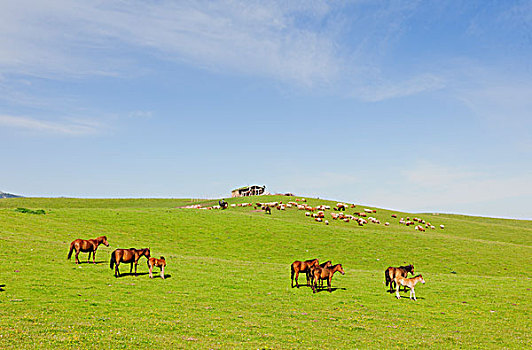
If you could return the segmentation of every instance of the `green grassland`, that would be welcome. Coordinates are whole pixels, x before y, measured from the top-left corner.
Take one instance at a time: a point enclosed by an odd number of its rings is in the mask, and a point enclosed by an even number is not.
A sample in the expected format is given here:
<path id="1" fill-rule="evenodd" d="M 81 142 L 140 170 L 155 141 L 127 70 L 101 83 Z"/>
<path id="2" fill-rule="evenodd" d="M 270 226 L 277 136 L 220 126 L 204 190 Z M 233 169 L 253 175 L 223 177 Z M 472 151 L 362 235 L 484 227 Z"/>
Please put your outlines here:
<path id="1" fill-rule="evenodd" d="M 178 207 L 190 204 L 213 204 L 217 202 L 186 199 L 75 199 L 16 198 L 0 200 L 0 348 L 161 348 L 329 349 L 378 348 L 532 348 L 532 308 L 532 222 L 453 215 L 415 214 L 435 225 L 438 229 L 419 232 L 390 217 L 391 211 L 379 209 L 372 215 L 391 226 L 369 224 L 364 227 L 334 220 L 326 213 L 330 226 L 315 222 L 299 210 L 273 211 L 270 216 L 249 207 L 220 210 L 183 209 Z M 321 291 L 314 295 L 309 287 L 290 288 L 290 263 L 311 258 L 343 264 L 345 275 L 336 274 L 333 279 L 333 292 Z M 145 258 L 139 264 L 139 276 L 115 277 L 109 266 L 109 255 L 115 248 L 149 247 L 153 256 L 167 259 L 166 279 L 148 277 Z M 427 284 L 416 286 L 417 301 L 409 300 L 407 291 L 400 300 L 385 291 L 384 269 L 413 262 L 417 273 L 423 274 Z M 83 264 L 78 265 L 66 259 L 70 242 L 77 238 L 92 238 L 107 235 L 111 247 L 99 246 L 96 265 L 86 263 L 87 253 L 79 254 Z M 250 199 L 254 201 L 291 200 L 295 198 L 271 196 Z M 44 209 L 47 214 L 35 215 L 15 208 Z M 309 204 L 336 204 L 325 200 L 309 199 Z M 240 198 L 227 200 L 231 204 L 250 200 Z M 129 272 L 129 266 L 121 265 L 121 272 Z M 401 218 L 414 214 L 397 213 Z M 347 212 L 363 210 L 363 205 Z"/>

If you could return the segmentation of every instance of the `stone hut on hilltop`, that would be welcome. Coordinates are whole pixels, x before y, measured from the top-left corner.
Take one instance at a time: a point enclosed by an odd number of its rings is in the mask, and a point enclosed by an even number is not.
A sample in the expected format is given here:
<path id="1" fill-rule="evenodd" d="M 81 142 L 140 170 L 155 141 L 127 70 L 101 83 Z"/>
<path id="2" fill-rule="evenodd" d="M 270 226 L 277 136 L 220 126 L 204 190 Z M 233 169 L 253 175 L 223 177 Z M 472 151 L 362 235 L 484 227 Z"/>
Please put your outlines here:
<path id="1" fill-rule="evenodd" d="M 266 187 L 265 185 L 261 186 L 255 185 L 251 185 L 253 186 L 247 186 L 239 188 L 232 190 L 231 195 L 231 197 L 240 197 L 256 195 L 262 195 L 266 194 L 265 189 L 266 191 Z"/>

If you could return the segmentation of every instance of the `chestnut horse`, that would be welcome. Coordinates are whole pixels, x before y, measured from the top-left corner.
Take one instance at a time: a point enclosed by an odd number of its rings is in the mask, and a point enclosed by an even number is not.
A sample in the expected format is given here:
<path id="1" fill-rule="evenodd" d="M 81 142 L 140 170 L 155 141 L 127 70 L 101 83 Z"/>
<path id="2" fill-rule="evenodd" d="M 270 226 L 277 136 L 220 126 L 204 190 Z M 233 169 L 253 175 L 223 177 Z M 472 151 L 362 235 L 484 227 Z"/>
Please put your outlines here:
<path id="1" fill-rule="evenodd" d="M 313 293 L 316 293 L 318 280 L 327 280 L 328 287 L 328 291 L 331 292 L 331 286 L 332 278 L 335 272 L 340 272 L 343 276 L 345 273 L 341 264 L 335 264 L 337 265 L 321 268 L 322 267 L 317 267 L 313 269 L 313 281 L 312 285 Z"/>
<path id="2" fill-rule="evenodd" d="M 291 280 L 292 280 L 291 284 L 292 288 L 294 287 L 293 283 L 294 279 L 294 275 L 295 275 L 296 285 L 299 289 L 298 278 L 300 272 L 304 272 L 306 273 L 307 281 L 307 285 L 309 285 L 309 275 L 310 269 L 311 267 L 319 264 L 319 260 L 317 259 L 309 259 L 311 260 L 301 261 L 294 261 L 291 266 Z"/>
<path id="3" fill-rule="evenodd" d="M 425 280 L 423 278 L 421 274 L 411 278 L 404 278 L 399 276 L 395 279 L 396 285 L 396 296 L 399 300 L 401 297 L 399 294 L 399 290 L 400 286 L 406 287 L 405 288 L 405 292 L 407 286 L 410 290 L 410 299 L 416 300 L 414 286 L 419 282 L 425 284 Z"/>
<path id="4" fill-rule="evenodd" d="M 71 242 L 70 247 L 69 253 L 67 258 L 70 259 L 74 249 L 76 252 L 75 256 L 76 260 L 76 264 L 80 263 L 78 256 L 80 252 L 89 252 L 87 263 L 90 261 L 91 252 L 93 255 L 93 263 L 95 263 L 95 254 L 97 249 L 100 244 L 104 244 L 105 246 L 109 246 L 106 236 L 102 236 L 95 239 L 84 240 L 82 239 L 77 239 Z"/>
<path id="5" fill-rule="evenodd" d="M 153 278 L 153 267 L 159 267 L 161 271 L 160 270 L 161 278 L 165 279 L 164 269 L 166 265 L 165 257 L 161 256 L 160 259 L 155 258 L 151 257 L 147 260 L 147 262 L 149 269 L 149 274 L 150 278 Z"/>
<path id="6" fill-rule="evenodd" d="M 386 286 L 390 285 L 389 293 L 393 293 L 393 289 L 395 288 L 395 279 L 398 277 L 406 278 L 408 274 L 409 273 L 414 274 L 414 267 L 411 263 L 410 265 L 397 267 L 389 267 L 385 270 L 385 274 Z"/>
<path id="7" fill-rule="evenodd" d="M 115 278 L 120 276 L 119 268 L 119 264 L 122 262 L 131 264 L 130 270 L 130 274 L 132 273 L 133 265 L 135 263 L 135 275 L 137 275 L 137 266 L 139 258 L 145 255 L 148 260 L 150 257 L 150 249 L 146 248 L 140 249 L 131 248 L 129 249 L 117 249 L 112 252 L 110 262 L 110 267 L 112 270 L 114 265 L 115 269 Z"/>
<path id="8" fill-rule="evenodd" d="M 332 262 L 330 260 L 328 261 L 327 261 L 318 265 L 317 265 L 310 267 L 310 268 L 307 274 L 308 274 L 312 282 L 314 269 L 321 268 L 329 267 L 332 266 Z M 319 280 L 320 286 L 321 288 L 323 285 L 323 280 Z"/>

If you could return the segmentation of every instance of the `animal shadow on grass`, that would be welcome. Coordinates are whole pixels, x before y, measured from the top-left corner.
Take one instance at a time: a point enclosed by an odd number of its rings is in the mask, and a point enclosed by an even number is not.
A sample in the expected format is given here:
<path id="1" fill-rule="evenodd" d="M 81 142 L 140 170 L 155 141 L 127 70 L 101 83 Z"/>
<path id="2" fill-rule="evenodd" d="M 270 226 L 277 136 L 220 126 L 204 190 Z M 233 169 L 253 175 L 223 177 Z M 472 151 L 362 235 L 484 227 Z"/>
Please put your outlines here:
<path id="1" fill-rule="evenodd" d="M 322 292 L 328 292 L 328 288 L 326 287 L 318 287 L 316 290 L 317 293 Z M 333 292 L 337 290 L 347 290 L 347 288 L 333 287 L 331 288 L 331 292 Z"/>
<path id="2" fill-rule="evenodd" d="M 165 274 L 164 277 L 165 275 L 165 279 L 171 278 L 173 276 L 169 274 Z M 154 273 L 154 279 L 157 278 L 161 278 L 161 276 L 159 275 L 155 275 Z"/>
<path id="3" fill-rule="evenodd" d="M 3 284 L 1 285 L 0 286 L 0 292 L 2 292 L 6 290 L 2 287 L 5 287 L 7 285 Z"/>
<path id="4" fill-rule="evenodd" d="M 105 263 L 109 263 L 106 261 L 95 261 L 94 265 L 95 264 L 96 265 L 102 264 Z M 94 262 L 88 261 L 80 261 L 80 264 L 93 264 L 93 263 Z"/>
<path id="5" fill-rule="evenodd" d="M 135 277 L 135 273 L 122 273 L 116 278 L 128 277 L 126 276 L 131 276 Z M 144 275 L 148 275 L 150 273 L 146 272 L 139 272 L 141 273 L 137 273 L 137 277 L 140 276 Z"/>

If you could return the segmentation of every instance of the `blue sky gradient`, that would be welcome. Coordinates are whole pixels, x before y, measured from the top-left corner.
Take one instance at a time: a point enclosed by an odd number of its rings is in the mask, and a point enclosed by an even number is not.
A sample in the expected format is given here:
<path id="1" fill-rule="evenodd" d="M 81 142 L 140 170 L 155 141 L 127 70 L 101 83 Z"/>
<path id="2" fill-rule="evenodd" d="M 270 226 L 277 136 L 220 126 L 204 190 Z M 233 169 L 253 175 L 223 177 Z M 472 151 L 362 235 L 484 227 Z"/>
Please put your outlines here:
<path id="1" fill-rule="evenodd" d="M 30 1 L 0 2 L 0 190 L 30 196 L 113 197 L 227 197 L 232 188 L 249 184 L 266 184 L 270 192 L 288 192 L 415 212 L 445 212 L 532 219 L 532 1 L 202 1 Z"/>

